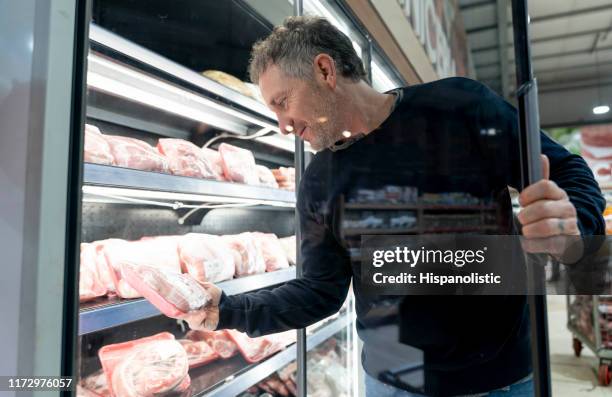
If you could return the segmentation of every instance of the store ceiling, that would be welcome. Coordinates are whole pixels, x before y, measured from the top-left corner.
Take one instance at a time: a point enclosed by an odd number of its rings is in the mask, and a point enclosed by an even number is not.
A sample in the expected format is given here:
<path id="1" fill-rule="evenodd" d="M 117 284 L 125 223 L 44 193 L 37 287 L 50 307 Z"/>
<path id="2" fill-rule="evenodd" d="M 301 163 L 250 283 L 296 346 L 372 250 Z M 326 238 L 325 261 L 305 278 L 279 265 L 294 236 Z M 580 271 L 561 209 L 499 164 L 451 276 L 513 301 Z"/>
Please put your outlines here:
<path id="1" fill-rule="evenodd" d="M 558 126 L 575 125 L 612 121 L 612 112 L 602 115 L 593 115 L 592 108 L 601 102 L 612 106 L 612 0 L 533 0 L 529 2 L 531 52 L 534 71 L 539 84 L 541 125 L 546 126 Z M 501 94 L 511 97 L 515 89 L 515 78 L 511 1 L 507 0 L 459 0 L 477 78 Z M 497 27 L 507 25 L 506 32 L 502 31 Z M 500 52 L 501 48 L 506 48 L 506 53 Z"/>

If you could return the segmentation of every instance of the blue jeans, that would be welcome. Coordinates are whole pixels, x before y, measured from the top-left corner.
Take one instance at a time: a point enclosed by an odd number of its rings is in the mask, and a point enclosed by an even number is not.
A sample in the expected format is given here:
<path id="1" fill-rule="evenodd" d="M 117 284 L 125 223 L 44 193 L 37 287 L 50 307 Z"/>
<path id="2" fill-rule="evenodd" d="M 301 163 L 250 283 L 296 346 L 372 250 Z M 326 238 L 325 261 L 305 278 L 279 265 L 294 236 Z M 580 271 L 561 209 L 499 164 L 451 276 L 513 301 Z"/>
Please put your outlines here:
<path id="1" fill-rule="evenodd" d="M 426 397 L 420 394 L 417 394 L 406 391 L 381 382 L 373 377 L 366 373 L 365 378 L 366 397 Z M 503 397 L 533 397 L 535 393 L 534 392 L 533 379 L 530 377 L 514 384 L 503 388 L 486 393 L 473 395 L 467 395 L 470 396 Z"/>

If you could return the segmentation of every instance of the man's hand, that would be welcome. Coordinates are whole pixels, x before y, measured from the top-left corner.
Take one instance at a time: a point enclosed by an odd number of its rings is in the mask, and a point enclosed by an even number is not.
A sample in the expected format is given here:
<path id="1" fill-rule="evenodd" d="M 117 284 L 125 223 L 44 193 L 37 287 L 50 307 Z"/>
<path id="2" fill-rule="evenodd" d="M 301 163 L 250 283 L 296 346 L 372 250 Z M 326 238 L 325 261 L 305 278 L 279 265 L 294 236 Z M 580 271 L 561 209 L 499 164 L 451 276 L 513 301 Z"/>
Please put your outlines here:
<path id="1" fill-rule="evenodd" d="M 518 215 L 518 219 L 522 226 L 523 241 L 523 248 L 529 253 L 547 253 L 567 263 L 572 263 L 578 260 L 582 254 L 582 246 L 580 242 L 580 232 L 578 225 L 576 209 L 569 199 L 567 193 L 548 178 L 550 167 L 548 157 L 542 154 L 542 161 L 543 179 L 525 188 L 519 195 L 519 203 L 523 208 Z M 574 243 L 576 248 L 568 252 L 567 248 Z"/>
<path id="2" fill-rule="evenodd" d="M 216 329 L 219 321 L 219 305 L 222 292 L 220 288 L 209 282 L 203 282 L 205 283 L 200 283 L 213 299 L 204 307 L 199 310 L 192 311 L 181 317 L 181 319 L 186 321 L 191 329 L 196 330 L 209 330 L 211 331 Z"/>

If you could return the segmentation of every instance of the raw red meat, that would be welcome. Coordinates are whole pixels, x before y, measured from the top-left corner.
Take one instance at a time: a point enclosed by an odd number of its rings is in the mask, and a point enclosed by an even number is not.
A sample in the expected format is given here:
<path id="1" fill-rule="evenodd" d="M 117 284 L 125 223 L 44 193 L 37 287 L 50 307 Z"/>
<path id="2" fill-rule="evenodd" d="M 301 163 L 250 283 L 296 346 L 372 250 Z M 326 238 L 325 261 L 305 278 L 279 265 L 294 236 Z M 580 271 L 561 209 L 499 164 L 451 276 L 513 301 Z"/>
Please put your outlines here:
<path id="1" fill-rule="evenodd" d="M 121 242 L 125 240 L 117 239 L 107 239 L 105 240 L 95 241 L 89 244 L 95 246 L 96 250 L 96 265 L 100 281 L 106 288 L 109 294 L 115 294 L 116 292 L 114 280 L 112 274 L 111 275 L 112 270 L 109 266 L 106 259 L 103 248 L 107 244 L 112 244 L 117 241 Z"/>
<path id="2" fill-rule="evenodd" d="M 178 238 L 171 236 L 166 236 L 157 238 L 149 238 L 130 242 L 122 240 L 116 240 L 105 243 L 102 249 L 111 272 L 117 294 L 123 298 L 133 298 L 143 296 L 135 290 L 122 278 L 121 267 L 122 263 L 135 264 L 141 264 L 169 270 L 177 273 L 181 273 L 181 267 L 178 252 Z"/>
<path id="3" fill-rule="evenodd" d="M 156 149 L 145 142 L 134 138 L 127 137 L 106 135 L 105 138 L 109 145 L 114 159 L 114 165 L 121 167 L 131 168 L 146 171 L 169 172 L 168 162 L 164 156 L 159 153 Z"/>
<path id="4" fill-rule="evenodd" d="M 210 302 L 211 298 L 207 291 L 194 279 L 189 275 L 177 273 L 171 270 L 144 265 L 135 265 L 124 263 L 122 265 L 122 274 L 128 284 L 148 300 L 164 314 L 169 317 L 175 318 L 179 318 L 191 311 L 199 310 L 205 306 Z"/>
<path id="5" fill-rule="evenodd" d="M 111 393 L 112 397 L 153 397 L 182 392 L 188 389 L 190 384 L 188 360 L 187 355 L 180 343 L 175 340 L 172 334 L 165 332 L 156 335 L 122 343 L 103 346 L 98 353 Z"/>
<path id="6" fill-rule="evenodd" d="M 234 257 L 228 244 L 218 236 L 206 234 L 191 233 L 182 237 L 177 245 L 182 267 L 184 272 L 188 273 L 200 282 L 212 282 L 214 283 L 230 279 L 234 276 L 235 270 L 235 266 Z"/>
<path id="7" fill-rule="evenodd" d="M 177 341 L 182 345 L 186 352 L 188 356 L 189 368 L 195 368 L 206 364 L 219 358 L 218 353 L 204 341 L 195 341 L 187 339 L 182 339 Z"/>
<path id="8" fill-rule="evenodd" d="M 213 165 L 201 149 L 192 143 L 182 139 L 164 138 L 158 140 L 157 148 L 162 155 L 165 155 L 168 161 L 170 171 L 175 175 L 211 179 L 217 179 Z"/>
<path id="9" fill-rule="evenodd" d="M 107 165 L 113 165 L 113 157 L 108 143 L 97 127 L 89 124 L 85 124 L 84 147 L 83 161 L 86 162 Z"/>
<path id="10" fill-rule="evenodd" d="M 263 255 L 266 267 L 266 271 L 269 272 L 290 267 L 289 265 L 286 254 L 277 236 L 272 233 L 266 233 L 254 232 L 253 235 L 261 250 Z"/>
<path id="11" fill-rule="evenodd" d="M 95 245 L 86 243 L 82 243 L 80 247 L 80 264 L 79 271 L 80 275 L 79 286 L 79 301 L 83 302 L 103 296 L 107 293 L 107 288 L 101 280 L 99 276 L 97 264 L 97 250 Z"/>
<path id="12" fill-rule="evenodd" d="M 199 341 L 204 341 L 215 350 L 216 353 L 222 358 L 228 358 L 233 356 L 238 352 L 238 348 L 234 341 L 228 336 L 225 330 L 212 331 L 202 330 L 191 330 L 184 336 L 190 340 Z"/>
<path id="13" fill-rule="evenodd" d="M 259 176 L 257 171 L 254 157 L 251 151 L 227 144 L 223 143 L 219 146 L 219 152 L 221 156 L 225 178 L 230 181 L 252 185 L 260 185 Z"/>
<path id="14" fill-rule="evenodd" d="M 256 243 L 252 233 L 247 232 L 236 235 L 227 235 L 222 237 L 229 245 L 234 256 L 235 268 L 235 277 L 241 277 L 265 272 L 266 266 L 261 249 Z"/>
<path id="15" fill-rule="evenodd" d="M 97 397 L 110 397 L 110 392 L 107 381 L 106 376 L 103 370 L 100 370 L 88 376 L 81 381 L 81 386 L 85 389 L 90 393 Z"/>
<path id="16" fill-rule="evenodd" d="M 245 333 L 240 332 L 236 330 L 226 330 L 227 333 L 237 345 L 239 350 L 247 362 L 252 363 L 258 362 L 271 355 L 281 350 L 285 347 L 285 336 L 279 336 L 269 335 L 253 338 L 250 337 Z"/>
<path id="17" fill-rule="evenodd" d="M 266 167 L 261 165 L 256 166 L 257 170 L 260 184 L 263 186 L 274 188 L 279 188 L 278 184 L 274 175 L 270 169 Z"/>
<path id="18" fill-rule="evenodd" d="M 212 169 L 215 176 L 215 179 L 220 180 L 226 180 L 223 169 L 223 164 L 221 156 L 219 152 L 208 148 L 201 148 L 202 152 L 208 162 L 212 165 Z"/>
<path id="19" fill-rule="evenodd" d="M 280 188 L 282 189 L 294 191 L 295 189 L 295 169 L 292 167 L 279 167 L 281 168 L 271 170 Z"/>

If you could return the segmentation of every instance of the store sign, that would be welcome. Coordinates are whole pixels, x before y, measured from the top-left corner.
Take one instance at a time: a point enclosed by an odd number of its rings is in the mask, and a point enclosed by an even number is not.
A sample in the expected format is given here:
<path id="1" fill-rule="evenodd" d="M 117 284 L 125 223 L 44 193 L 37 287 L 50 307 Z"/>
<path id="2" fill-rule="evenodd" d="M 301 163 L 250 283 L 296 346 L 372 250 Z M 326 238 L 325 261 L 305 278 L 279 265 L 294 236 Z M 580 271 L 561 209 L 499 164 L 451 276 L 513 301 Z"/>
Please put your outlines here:
<path id="1" fill-rule="evenodd" d="M 454 31 L 454 22 L 456 11 L 455 3 L 451 1 L 427 0 L 397 0 L 404 11 L 405 16 L 411 24 L 417 36 L 424 48 L 435 70 L 440 78 L 466 74 L 467 65 L 462 65 L 459 71 L 456 63 L 458 57 L 462 57 L 458 50 L 453 51 L 453 47 L 457 48 L 465 47 L 465 40 L 458 44 L 451 41 L 460 39 L 451 37 L 450 32 Z M 462 59 L 458 59 L 460 63 L 465 63 Z"/>

